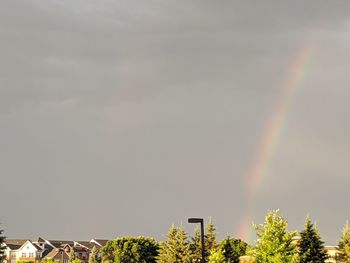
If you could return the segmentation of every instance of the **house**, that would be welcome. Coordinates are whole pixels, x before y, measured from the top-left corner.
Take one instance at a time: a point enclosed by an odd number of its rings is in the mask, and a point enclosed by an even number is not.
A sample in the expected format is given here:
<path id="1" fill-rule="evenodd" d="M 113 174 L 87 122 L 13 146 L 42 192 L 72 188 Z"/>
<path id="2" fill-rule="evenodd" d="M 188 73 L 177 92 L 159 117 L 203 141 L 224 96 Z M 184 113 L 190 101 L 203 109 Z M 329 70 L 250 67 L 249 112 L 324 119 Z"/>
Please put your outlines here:
<path id="1" fill-rule="evenodd" d="M 5 243 L 6 247 L 5 251 L 6 261 L 8 263 L 15 263 L 17 258 L 17 253 L 18 249 L 28 240 L 16 240 L 12 239 L 14 240 L 6 240 Z"/>
<path id="2" fill-rule="evenodd" d="M 6 253 L 6 258 L 8 263 L 15 263 L 16 261 L 20 261 L 37 262 L 42 256 L 43 250 L 38 245 L 34 244 L 29 240 L 14 240 L 10 239 L 5 241 L 6 246 L 5 255 Z"/>
<path id="3" fill-rule="evenodd" d="M 81 241 L 59 240 L 47 240 L 43 238 L 39 237 L 37 240 L 33 241 L 25 239 L 9 239 L 5 241 L 6 247 L 5 254 L 7 263 L 15 263 L 18 261 L 24 261 L 36 263 L 39 260 L 46 258 L 49 258 L 57 260 L 61 263 L 68 263 L 71 251 L 73 248 L 78 258 L 84 262 L 88 262 L 89 256 L 93 248 L 96 247 L 98 250 L 107 243 L 108 240 L 102 239 L 92 239 L 89 241 Z"/>
<path id="4" fill-rule="evenodd" d="M 84 262 L 88 262 L 89 256 L 91 251 L 93 247 L 97 247 L 98 248 L 102 246 L 96 243 L 87 241 L 78 241 L 56 240 L 46 240 L 46 243 L 50 245 L 53 249 L 49 254 L 45 255 L 45 258 L 59 258 L 60 255 L 63 259 L 60 259 L 61 263 L 64 263 L 64 257 L 65 259 L 67 254 L 69 259 L 71 251 L 73 249 L 79 259 Z M 100 240 L 101 243 L 103 243 L 103 240 Z"/>
<path id="5" fill-rule="evenodd" d="M 50 259 L 52 259 L 58 261 L 60 263 L 68 263 L 70 258 L 69 255 L 64 249 L 60 248 L 54 248 L 50 253 L 45 256 L 45 258 Z"/>

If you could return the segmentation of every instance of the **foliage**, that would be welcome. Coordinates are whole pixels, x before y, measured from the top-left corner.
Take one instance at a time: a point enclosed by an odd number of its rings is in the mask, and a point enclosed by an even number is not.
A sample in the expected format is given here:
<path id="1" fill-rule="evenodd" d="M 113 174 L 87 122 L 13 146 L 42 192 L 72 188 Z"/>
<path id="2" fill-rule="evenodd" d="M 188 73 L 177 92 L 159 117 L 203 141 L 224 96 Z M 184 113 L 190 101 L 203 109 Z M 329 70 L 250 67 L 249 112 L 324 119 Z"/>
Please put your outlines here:
<path id="1" fill-rule="evenodd" d="M 6 259 L 5 251 L 6 249 L 5 239 L 6 239 L 3 235 L 3 230 L 0 230 L 0 262 L 1 262 Z"/>
<path id="2" fill-rule="evenodd" d="M 345 226 L 344 226 L 341 239 L 340 238 L 338 246 L 339 248 L 339 254 L 337 258 L 337 262 L 344 263 L 350 263 L 350 230 L 348 222 L 347 221 Z"/>
<path id="3" fill-rule="evenodd" d="M 17 260 L 16 263 L 34 263 L 34 261 L 21 260 Z"/>
<path id="4" fill-rule="evenodd" d="M 233 263 L 238 263 L 239 261 L 239 257 L 245 255 L 246 253 L 247 248 L 248 244 L 243 241 L 242 240 L 228 237 L 222 241 L 219 245 L 217 249 L 219 251 L 222 253 L 226 261 L 226 262 Z"/>
<path id="5" fill-rule="evenodd" d="M 195 228 L 194 237 L 191 238 L 191 242 L 190 246 L 192 257 L 192 263 L 197 263 L 201 262 L 202 258 L 202 253 L 201 240 L 201 236 L 199 227 L 198 226 Z"/>
<path id="6" fill-rule="evenodd" d="M 73 247 L 70 248 L 69 258 L 69 262 L 72 263 L 77 263 L 79 262 L 74 262 L 77 258 L 78 260 L 78 256 L 76 252 L 75 253 L 75 248 Z"/>
<path id="7" fill-rule="evenodd" d="M 59 263 L 59 260 L 57 260 L 50 258 L 43 258 L 45 259 L 41 259 L 40 262 L 41 263 Z M 17 263 L 19 262 L 21 261 L 17 261 Z"/>
<path id="8" fill-rule="evenodd" d="M 187 234 L 182 225 L 178 228 L 172 225 L 167 235 L 167 240 L 160 245 L 159 254 L 157 258 L 157 263 L 191 263 L 191 254 L 190 245 L 187 240 Z"/>
<path id="9" fill-rule="evenodd" d="M 216 235 L 216 230 L 214 224 L 213 225 L 211 218 L 206 226 L 206 229 L 204 239 L 205 258 L 207 263 L 209 257 L 211 253 L 211 251 L 214 251 L 217 246 Z M 192 262 L 201 262 L 202 258 L 202 252 L 201 235 L 199 227 L 198 226 L 195 228 L 195 232 L 194 237 L 191 238 L 191 244 Z"/>
<path id="10" fill-rule="evenodd" d="M 262 263 L 289 263 L 298 262 L 298 255 L 296 251 L 295 246 L 292 242 L 294 236 L 297 234 L 294 232 L 287 231 L 287 221 L 282 217 L 278 214 L 279 210 L 268 212 L 265 218 L 265 223 L 258 225 L 253 225 L 257 233 L 258 239 L 255 247 L 252 251 L 252 255 L 254 258 L 255 262 Z"/>
<path id="11" fill-rule="evenodd" d="M 74 263 L 83 263 L 83 261 L 78 258 L 72 260 L 69 262 Z"/>
<path id="12" fill-rule="evenodd" d="M 110 260 L 116 263 L 132 262 L 137 263 L 151 263 L 156 262 L 155 259 L 158 254 L 158 245 L 156 241 L 152 238 L 140 237 L 123 237 L 113 240 L 109 241 L 101 250 L 102 255 L 105 261 Z"/>
<path id="13" fill-rule="evenodd" d="M 93 247 L 90 254 L 89 255 L 89 259 L 88 263 L 97 263 L 101 262 L 101 260 L 98 249 L 97 250 L 96 246 L 93 246 Z"/>
<path id="14" fill-rule="evenodd" d="M 205 252 L 206 258 L 207 260 L 211 252 L 212 251 L 216 248 L 217 244 L 216 239 L 216 229 L 210 217 L 208 224 L 206 225 L 205 244 Z"/>
<path id="15" fill-rule="evenodd" d="M 304 230 L 300 234 L 301 238 L 299 243 L 299 247 L 298 254 L 299 252 L 300 263 L 323 263 L 327 257 L 327 255 L 324 249 L 324 244 L 321 240 L 320 236 L 317 230 L 311 222 L 310 218 L 307 218 L 305 223 Z"/>
<path id="16" fill-rule="evenodd" d="M 218 249 L 219 250 L 212 251 L 209 257 L 209 258 L 208 262 L 211 263 L 226 263 L 227 261 L 224 255 L 223 254 L 222 250 Z"/>
<path id="17" fill-rule="evenodd" d="M 102 258 L 102 262 L 110 262 L 114 261 L 115 254 L 116 248 L 116 244 L 115 240 L 109 240 L 106 244 L 105 246 L 104 246 L 100 249 Z"/>

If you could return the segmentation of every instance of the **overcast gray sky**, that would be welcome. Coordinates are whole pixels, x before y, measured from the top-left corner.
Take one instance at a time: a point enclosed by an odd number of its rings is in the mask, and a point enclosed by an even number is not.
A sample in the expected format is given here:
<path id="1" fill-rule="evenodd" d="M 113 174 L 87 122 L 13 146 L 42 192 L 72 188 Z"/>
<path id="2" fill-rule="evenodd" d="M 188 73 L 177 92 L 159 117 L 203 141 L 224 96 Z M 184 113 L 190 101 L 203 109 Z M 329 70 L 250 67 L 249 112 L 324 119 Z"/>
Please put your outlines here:
<path id="1" fill-rule="evenodd" d="M 160 240 L 172 223 L 179 224 L 191 216 L 212 217 L 222 238 L 228 233 L 234 236 L 238 233 L 238 224 L 244 213 L 246 200 L 244 189 L 246 173 L 254 160 L 267 120 L 277 105 L 290 64 L 307 39 L 311 39 L 312 55 L 286 116 L 286 124 L 271 160 L 268 172 L 264 175 L 253 200 L 252 221 L 261 222 L 267 210 L 278 208 L 289 221 L 291 229 L 301 229 L 307 213 L 315 220 L 326 243 L 336 243 L 346 219 L 350 219 L 349 202 L 349 169 L 350 27 L 350 1 L 175 1 L 153 0 L 148 1 L 34 0 L 23 1 L 3 0 L 0 4 L 0 164 L 2 205 L 0 220 L 7 236 L 19 238 L 34 238 L 40 235 L 47 238 L 88 239 L 93 237 L 108 238 L 124 235 L 151 235 Z"/>

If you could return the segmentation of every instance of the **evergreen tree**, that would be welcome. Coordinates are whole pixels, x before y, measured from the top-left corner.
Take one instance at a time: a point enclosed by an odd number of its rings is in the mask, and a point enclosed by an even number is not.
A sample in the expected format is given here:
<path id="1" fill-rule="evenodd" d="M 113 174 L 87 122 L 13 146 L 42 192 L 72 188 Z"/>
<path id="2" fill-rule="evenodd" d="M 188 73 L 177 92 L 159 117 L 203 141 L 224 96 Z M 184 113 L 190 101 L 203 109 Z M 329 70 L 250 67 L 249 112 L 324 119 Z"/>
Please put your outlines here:
<path id="1" fill-rule="evenodd" d="M 214 251 L 217 246 L 216 235 L 216 230 L 214 224 L 213 224 L 211 219 L 208 220 L 210 221 L 206 225 L 204 240 L 205 258 L 206 262 L 208 262 L 209 255 L 210 255 L 212 251 Z M 202 253 L 201 234 L 198 225 L 195 229 L 195 234 L 191 241 L 192 262 L 201 262 L 202 258 Z"/>
<path id="2" fill-rule="evenodd" d="M 192 259 L 192 263 L 200 263 L 202 259 L 202 255 L 201 240 L 201 236 L 199 227 L 198 226 L 195 228 L 194 237 L 193 236 L 191 240 L 192 241 L 191 244 L 190 248 L 191 248 Z"/>
<path id="3" fill-rule="evenodd" d="M 208 223 L 206 226 L 205 245 L 206 258 L 208 258 L 211 252 L 212 251 L 216 248 L 217 244 L 216 239 L 216 229 L 213 223 L 212 224 L 212 219 L 210 218 Z"/>
<path id="4" fill-rule="evenodd" d="M 178 228 L 172 225 L 167 235 L 167 240 L 160 245 L 159 254 L 157 258 L 157 263 L 191 263 L 191 254 L 190 245 L 187 241 L 187 234 L 182 225 Z"/>
<path id="5" fill-rule="evenodd" d="M 345 227 L 344 225 L 342 236 L 340 240 L 338 245 L 339 249 L 339 254 L 337 258 L 337 263 L 338 261 L 341 263 L 350 263 L 350 230 L 348 222 L 347 221 Z"/>
<path id="6" fill-rule="evenodd" d="M 324 249 L 324 244 L 321 240 L 320 236 L 317 230 L 311 222 L 310 218 L 307 218 L 305 223 L 304 230 L 300 234 L 301 238 L 299 243 L 299 247 L 298 254 L 299 252 L 300 263 L 324 263 L 327 257 L 326 251 Z"/>
<path id="7" fill-rule="evenodd" d="M 256 230 L 258 239 L 255 247 L 251 252 L 254 258 L 255 262 L 260 263 L 291 263 L 298 262 L 298 255 L 296 251 L 295 246 L 292 242 L 294 237 L 296 233 L 294 232 L 287 231 L 287 221 L 282 217 L 278 214 L 279 210 L 268 212 L 265 218 L 265 223 L 258 225 L 253 225 Z"/>
<path id="8" fill-rule="evenodd" d="M 93 247 L 89 255 L 89 259 L 88 263 L 97 263 L 101 262 L 101 257 L 100 259 L 98 248 L 97 250 L 96 246 L 93 246 Z"/>
<path id="9" fill-rule="evenodd" d="M 0 262 L 2 262 L 6 259 L 5 250 L 6 250 L 5 237 L 3 235 L 3 230 L 0 230 Z"/>

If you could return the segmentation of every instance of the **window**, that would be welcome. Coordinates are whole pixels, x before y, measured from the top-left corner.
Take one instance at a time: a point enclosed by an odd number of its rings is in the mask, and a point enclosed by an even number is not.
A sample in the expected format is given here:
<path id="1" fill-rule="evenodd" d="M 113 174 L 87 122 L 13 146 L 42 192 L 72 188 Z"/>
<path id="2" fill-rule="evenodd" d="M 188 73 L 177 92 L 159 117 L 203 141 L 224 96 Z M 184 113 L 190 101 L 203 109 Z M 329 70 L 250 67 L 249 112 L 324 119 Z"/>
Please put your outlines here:
<path id="1" fill-rule="evenodd" d="M 32 258 L 34 257 L 34 253 L 29 253 L 29 257 Z"/>
<path id="2" fill-rule="evenodd" d="M 15 253 L 11 253 L 11 258 L 14 259 L 16 258 L 16 254 Z"/>
<path id="3" fill-rule="evenodd" d="M 26 253 L 22 253 L 22 258 L 26 258 Z"/>

